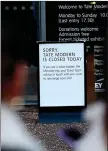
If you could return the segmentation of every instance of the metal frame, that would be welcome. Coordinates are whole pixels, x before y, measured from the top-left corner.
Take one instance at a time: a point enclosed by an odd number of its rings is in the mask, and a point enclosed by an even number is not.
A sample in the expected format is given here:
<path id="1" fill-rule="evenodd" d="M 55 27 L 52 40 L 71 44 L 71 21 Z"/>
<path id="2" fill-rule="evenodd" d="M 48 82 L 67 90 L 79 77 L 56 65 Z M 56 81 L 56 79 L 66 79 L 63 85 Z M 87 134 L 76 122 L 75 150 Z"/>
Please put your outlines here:
<path id="1" fill-rule="evenodd" d="M 106 81 L 105 87 L 106 85 L 106 100 L 108 103 L 108 19 L 107 17 L 107 22 L 106 29 L 107 27 L 106 34 L 106 45 L 105 49 L 106 47 L 105 52 L 105 58 L 106 62 L 105 60 L 106 67 L 105 72 L 106 76 L 105 74 L 106 79 L 105 83 Z"/>
<path id="2" fill-rule="evenodd" d="M 46 2 L 44 1 L 40 1 L 39 4 L 39 21 L 40 33 L 39 40 L 42 41 L 46 41 Z"/>

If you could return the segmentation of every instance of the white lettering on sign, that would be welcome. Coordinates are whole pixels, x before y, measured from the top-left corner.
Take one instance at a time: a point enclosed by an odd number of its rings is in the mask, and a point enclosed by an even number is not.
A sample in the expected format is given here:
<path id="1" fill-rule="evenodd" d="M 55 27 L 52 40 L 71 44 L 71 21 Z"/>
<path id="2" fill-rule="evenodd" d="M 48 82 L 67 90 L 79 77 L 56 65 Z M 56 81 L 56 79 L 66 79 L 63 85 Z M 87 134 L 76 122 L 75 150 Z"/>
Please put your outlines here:
<path id="1" fill-rule="evenodd" d="M 104 83 L 95 83 L 95 89 L 101 89 L 103 84 Z"/>

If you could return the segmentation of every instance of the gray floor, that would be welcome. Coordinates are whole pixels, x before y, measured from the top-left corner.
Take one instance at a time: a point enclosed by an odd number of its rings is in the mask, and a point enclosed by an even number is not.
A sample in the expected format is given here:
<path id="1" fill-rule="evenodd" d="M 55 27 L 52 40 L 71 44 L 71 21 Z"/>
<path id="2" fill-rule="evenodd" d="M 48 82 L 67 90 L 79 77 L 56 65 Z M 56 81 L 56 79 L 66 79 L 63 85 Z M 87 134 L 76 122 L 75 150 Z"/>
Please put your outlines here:
<path id="1" fill-rule="evenodd" d="M 38 112 L 36 106 L 28 106 L 30 107 L 25 107 L 25 108 L 20 110 L 19 112 L 18 110 L 19 114 L 24 121 L 25 125 L 26 125 L 30 133 L 34 136 L 39 138 L 45 143 L 45 147 L 46 147 L 48 151 L 69 151 L 72 149 L 69 147 L 62 141 L 56 136 L 56 132 L 60 129 L 58 128 L 65 127 L 71 127 L 69 126 L 76 128 L 78 128 L 80 131 L 85 132 L 87 131 L 88 127 L 89 126 L 85 123 L 80 123 L 64 124 L 66 123 L 62 124 L 59 123 L 55 124 L 39 124 L 38 121 Z"/>

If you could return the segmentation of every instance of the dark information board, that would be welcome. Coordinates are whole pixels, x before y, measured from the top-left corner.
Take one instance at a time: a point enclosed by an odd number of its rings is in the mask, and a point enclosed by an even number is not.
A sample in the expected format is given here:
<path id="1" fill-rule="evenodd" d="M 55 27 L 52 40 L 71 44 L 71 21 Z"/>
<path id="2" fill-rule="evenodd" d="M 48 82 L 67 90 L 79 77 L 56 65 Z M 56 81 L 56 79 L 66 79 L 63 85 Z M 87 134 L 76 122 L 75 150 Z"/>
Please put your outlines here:
<path id="1" fill-rule="evenodd" d="M 84 41 L 86 46 L 87 55 L 91 54 L 94 58 L 94 76 L 95 74 L 94 90 L 99 97 L 103 97 L 103 96 L 105 89 L 105 78 L 104 71 L 105 65 L 104 61 L 105 55 L 105 47 L 107 40 L 107 35 L 106 33 L 107 29 L 108 7 L 108 3 L 107 1 L 93 2 L 87 2 L 89 1 L 81 2 L 77 2 L 73 1 L 69 2 L 61 2 L 57 1 L 59 2 L 46 2 L 46 41 L 60 41 L 65 42 L 65 41 L 69 42 L 80 41 Z M 89 78 L 89 80 L 93 80 L 90 77 Z"/>

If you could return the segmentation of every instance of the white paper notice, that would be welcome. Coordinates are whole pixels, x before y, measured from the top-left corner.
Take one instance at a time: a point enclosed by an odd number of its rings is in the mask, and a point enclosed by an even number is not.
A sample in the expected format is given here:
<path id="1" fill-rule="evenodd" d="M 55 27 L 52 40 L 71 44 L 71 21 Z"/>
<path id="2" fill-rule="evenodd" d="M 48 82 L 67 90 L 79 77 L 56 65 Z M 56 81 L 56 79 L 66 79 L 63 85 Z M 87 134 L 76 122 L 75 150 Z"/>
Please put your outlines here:
<path id="1" fill-rule="evenodd" d="M 39 72 L 40 80 L 40 106 L 43 107 L 51 107 L 60 106 L 58 107 L 67 106 L 84 106 L 85 104 L 85 88 L 84 59 L 84 43 L 55 43 L 51 44 L 49 43 L 47 44 L 39 44 L 39 66 L 40 74 Z"/>

